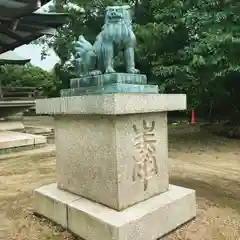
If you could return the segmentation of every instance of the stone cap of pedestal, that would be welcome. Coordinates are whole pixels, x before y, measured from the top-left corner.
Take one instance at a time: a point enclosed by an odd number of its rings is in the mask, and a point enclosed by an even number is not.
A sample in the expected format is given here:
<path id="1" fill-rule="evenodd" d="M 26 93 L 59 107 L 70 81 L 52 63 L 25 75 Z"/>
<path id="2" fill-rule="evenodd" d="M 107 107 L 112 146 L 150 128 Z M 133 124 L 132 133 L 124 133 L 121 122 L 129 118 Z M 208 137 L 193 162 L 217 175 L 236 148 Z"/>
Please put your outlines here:
<path id="1" fill-rule="evenodd" d="M 186 94 L 107 94 L 105 95 L 88 95 L 72 97 L 66 97 L 47 99 L 42 99 L 36 100 L 36 112 L 39 114 L 63 115 L 67 114 L 74 115 L 115 115 L 132 114 L 154 112 L 163 112 L 181 110 L 186 110 Z"/>

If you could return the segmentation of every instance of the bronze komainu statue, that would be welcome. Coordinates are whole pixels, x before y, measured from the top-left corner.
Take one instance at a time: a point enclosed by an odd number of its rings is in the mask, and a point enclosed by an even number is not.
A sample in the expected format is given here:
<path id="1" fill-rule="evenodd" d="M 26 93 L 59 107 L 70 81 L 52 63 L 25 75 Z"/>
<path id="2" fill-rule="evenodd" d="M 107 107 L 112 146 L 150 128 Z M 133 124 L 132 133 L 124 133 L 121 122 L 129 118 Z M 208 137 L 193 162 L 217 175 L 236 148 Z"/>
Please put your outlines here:
<path id="1" fill-rule="evenodd" d="M 120 51 L 124 51 L 126 71 L 128 73 L 136 74 L 140 72 L 135 68 L 134 49 L 136 42 L 136 38 L 134 33 L 132 29 L 132 19 L 131 15 L 130 6 L 126 5 L 127 6 L 111 6 L 106 8 L 105 23 L 100 33 L 97 37 L 95 42 L 93 45 L 89 42 L 81 35 L 78 40 L 75 44 L 75 62 L 76 62 L 80 72 L 83 74 L 92 74 L 113 73 L 115 72 L 114 67 L 114 58 Z"/>

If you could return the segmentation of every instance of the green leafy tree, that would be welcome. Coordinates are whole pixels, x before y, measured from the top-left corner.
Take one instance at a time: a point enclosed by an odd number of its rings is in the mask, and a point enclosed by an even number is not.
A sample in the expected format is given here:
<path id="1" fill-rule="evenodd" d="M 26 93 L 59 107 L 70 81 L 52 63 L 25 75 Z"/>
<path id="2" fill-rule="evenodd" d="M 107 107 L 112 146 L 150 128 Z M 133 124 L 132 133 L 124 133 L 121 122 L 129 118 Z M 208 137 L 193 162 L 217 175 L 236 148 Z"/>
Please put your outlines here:
<path id="1" fill-rule="evenodd" d="M 192 79 L 191 84 L 197 87 L 194 93 L 195 105 L 200 107 L 203 112 L 207 110 L 223 117 L 224 115 L 231 119 L 236 119 L 239 115 L 240 105 L 236 100 L 239 85 L 238 80 L 240 72 L 240 56 L 239 52 L 240 36 L 240 19 L 239 14 L 240 8 L 240 4 L 237 0 L 215 1 L 188 1 L 188 10 L 185 16 L 186 27 L 189 29 L 189 44 L 185 49 L 185 56 L 192 71 Z M 222 105 L 223 101 L 225 106 Z"/>
<path id="2" fill-rule="evenodd" d="M 36 67 L 30 64 L 26 64 L 25 66 L 15 65 L 5 65 L 0 67 L 0 79 L 2 80 L 2 84 L 3 86 L 12 87 L 34 87 L 41 88 L 43 91 L 45 96 L 55 96 L 56 94 L 56 88 L 57 84 L 55 75 L 53 73 L 45 71 L 38 67 Z"/>
<path id="3" fill-rule="evenodd" d="M 162 0 L 150 0 L 132 1 L 128 0 L 121 3 L 127 3 L 132 6 L 134 14 L 134 28 L 138 42 L 136 53 L 136 65 L 142 72 L 147 74 L 149 82 L 159 85 L 160 92 L 171 93 L 187 93 L 189 109 L 196 108 L 205 116 L 225 116 L 231 119 L 236 119 L 239 114 L 238 92 L 240 68 L 239 39 L 240 29 L 240 2 L 236 0 L 216 0 L 212 1 L 204 0 L 174 0 L 170 1 Z M 71 57 L 72 43 L 81 33 L 92 43 L 101 29 L 104 19 L 104 10 L 106 6 L 113 4 L 117 1 L 99 1 L 75 0 L 69 1 L 55 0 L 51 10 L 69 13 L 69 23 L 60 29 L 56 38 L 46 40 L 49 46 L 54 48 L 61 60 L 55 69 L 58 76 L 64 87 L 68 87 L 70 77 L 74 75 L 73 70 L 66 64 Z M 226 104 L 224 108 L 222 102 Z M 119 65 L 121 70 L 121 61 Z"/>

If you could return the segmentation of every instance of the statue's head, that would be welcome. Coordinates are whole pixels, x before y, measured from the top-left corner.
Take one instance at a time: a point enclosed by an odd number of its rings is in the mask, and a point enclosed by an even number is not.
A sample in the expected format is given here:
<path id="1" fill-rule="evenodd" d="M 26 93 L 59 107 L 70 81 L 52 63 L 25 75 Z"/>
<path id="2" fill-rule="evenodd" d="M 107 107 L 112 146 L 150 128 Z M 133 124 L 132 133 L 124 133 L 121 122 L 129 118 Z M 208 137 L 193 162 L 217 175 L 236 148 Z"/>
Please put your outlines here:
<path id="1" fill-rule="evenodd" d="M 130 6 L 128 5 L 124 5 L 126 6 L 110 6 L 106 8 L 105 23 L 117 23 L 123 21 L 127 23 L 130 23 L 131 21 L 131 17 Z"/>

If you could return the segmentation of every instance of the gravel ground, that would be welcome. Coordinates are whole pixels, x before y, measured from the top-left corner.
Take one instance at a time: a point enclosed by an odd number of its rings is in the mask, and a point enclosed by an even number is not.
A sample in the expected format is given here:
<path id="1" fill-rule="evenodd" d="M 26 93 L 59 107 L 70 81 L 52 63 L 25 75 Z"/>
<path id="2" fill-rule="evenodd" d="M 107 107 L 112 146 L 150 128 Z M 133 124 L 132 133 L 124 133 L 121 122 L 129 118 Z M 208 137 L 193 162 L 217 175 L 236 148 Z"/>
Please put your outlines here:
<path id="1" fill-rule="evenodd" d="M 239 154 L 240 141 L 227 139 L 215 136 L 201 130 L 197 126 L 193 127 L 186 125 L 170 126 L 169 135 L 169 155 L 171 159 L 172 166 L 171 171 L 171 183 L 181 186 L 192 188 L 197 191 L 197 201 L 198 207 L 197 218 L 176 231 L 165 237 L 164 240 L 171 240 L 175 239 L 182 240 L 240 240 L 240 152 Z M 5 160 L 1 156 L 0 161 L 0 234 L 0 240 L 71 240 L 78 239 L 59 227 L 46 220 L 38 218 L 32 215 L 32 190 L 38 187 L 55 181 L 55 151 L 54 146 L 50 146 L 46 151 L 34 151 L 11 155 Z M 53 119 L 41 118 L 33 121 L 29 118 L 24 121 L 30 124 L 51 125 Z"/>

